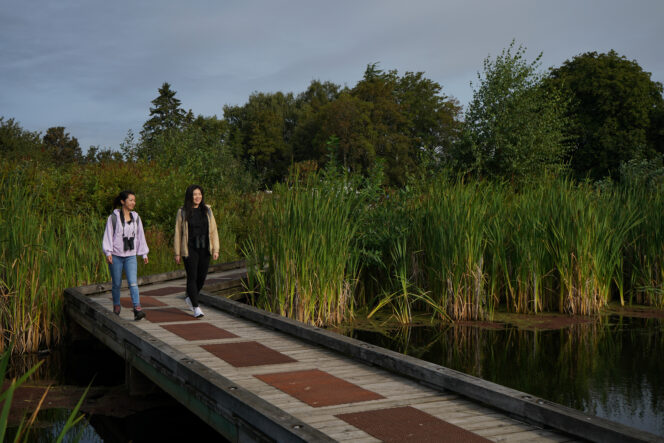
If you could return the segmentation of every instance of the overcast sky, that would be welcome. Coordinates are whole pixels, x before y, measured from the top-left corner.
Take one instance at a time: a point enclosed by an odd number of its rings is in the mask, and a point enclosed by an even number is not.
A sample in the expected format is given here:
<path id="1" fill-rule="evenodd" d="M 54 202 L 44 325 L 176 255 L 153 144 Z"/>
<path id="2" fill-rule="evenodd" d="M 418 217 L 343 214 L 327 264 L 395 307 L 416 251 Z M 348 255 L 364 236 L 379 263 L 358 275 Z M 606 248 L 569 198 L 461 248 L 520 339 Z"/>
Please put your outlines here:
<path id="1" fill-rule="evenodd" d="M 0 0 L 0 117 L 14 118 L 27 130 L 44 132 L 50 126 L 65 126 L 72 136 L 77 137 L 84 152 L 91 144 L 117 149 L 129 129 L 138 132 L 149 115 L 150 102 L 163 82 L 170 82 L 184 108 L 198 114 L 223 116 L 223 105 L 244 104 L 252 92 L 302 92 L 314 78 L 354 87 L 369 63 L 379 62 L 381 68 L 424 72 L 426 77 L 438 82 L 446 95 L 456 97 L 465 108 L 473 94 L 469 82 L 475 79 L 485 57 L 498 54 L 512 39 L 526 47 L 530 61 L 543 51 L 542 68 L 557 66 L 576 55 L 590 51 L 605 52 L 614 49 L 652 74 L 652 79 L 664 83 L 664 0 L 473 0 L 455 1 L 393 0 L 194 1 L 141 0 L 75 1 Z"/>

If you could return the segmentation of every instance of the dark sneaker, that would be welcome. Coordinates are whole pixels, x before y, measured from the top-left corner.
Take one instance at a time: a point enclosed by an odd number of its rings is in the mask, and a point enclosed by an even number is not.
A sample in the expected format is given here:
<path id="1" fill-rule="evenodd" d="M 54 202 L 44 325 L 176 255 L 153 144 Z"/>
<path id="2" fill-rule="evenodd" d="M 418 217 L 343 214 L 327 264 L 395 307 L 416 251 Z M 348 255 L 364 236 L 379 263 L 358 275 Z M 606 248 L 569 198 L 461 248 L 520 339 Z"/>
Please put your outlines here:
<path id="1" fill-rule="evenodd" d="M 115 305 L 114 304 L 113 309 L 114 314 L 118 315 L 119 317 L 121 309 L 121 305 Z"/>
<path id="2" fill-rule="evenodd" d="M 134 320 L 137 321 L 142 319 L 146 317 L 145 313 L 141 310 L 135 310 L 134 308 Z"/>

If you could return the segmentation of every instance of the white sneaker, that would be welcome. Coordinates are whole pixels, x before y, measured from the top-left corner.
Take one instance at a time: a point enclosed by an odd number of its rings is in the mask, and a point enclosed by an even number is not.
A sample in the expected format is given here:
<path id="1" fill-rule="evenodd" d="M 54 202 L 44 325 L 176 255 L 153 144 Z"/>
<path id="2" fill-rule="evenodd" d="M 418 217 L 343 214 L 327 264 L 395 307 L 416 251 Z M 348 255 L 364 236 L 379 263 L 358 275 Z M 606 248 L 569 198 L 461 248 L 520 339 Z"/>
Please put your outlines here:
<path id="1" fill-rule="evenodd" d="M 196 318 L 203 317 L 204 315 L 200 307 L 195 307 L 194 309 L 193 307 L 194 313 L 194 317 Z"/>
<path id="2" fill-rule="evenodd" d="M 194 310 L 192 303 L 189 297 L 186 297 L 185 300 L 185 302 L 192 311 Z"/>

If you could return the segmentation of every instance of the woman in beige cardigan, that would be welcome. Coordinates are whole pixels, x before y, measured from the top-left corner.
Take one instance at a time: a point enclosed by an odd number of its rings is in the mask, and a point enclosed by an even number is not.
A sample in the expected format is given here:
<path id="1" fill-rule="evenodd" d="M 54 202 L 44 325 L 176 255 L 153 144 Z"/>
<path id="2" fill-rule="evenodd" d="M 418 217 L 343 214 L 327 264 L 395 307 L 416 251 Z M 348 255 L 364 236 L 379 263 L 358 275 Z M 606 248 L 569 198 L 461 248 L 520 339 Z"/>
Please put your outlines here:
<path id="1" fill-rule="evenodd" d="M 217 260 L 219 255 L 219 239 L 215 219 L 209 206 L 204 203 L 202 187 L 196 185 L 191 185 L 186 189 L 184 206 L 179 209 L 176 218 L 174 246 L 176 263 L 180 264 L 181 258 L 183 259 L 187 277 L 186 294 L 185 301 L 194 313 L 194 317 L 198 318 L 202 317 L 203 313 L 198 304 L 198 295 L 204 284 L 207 275 L 210 259 Z"/>

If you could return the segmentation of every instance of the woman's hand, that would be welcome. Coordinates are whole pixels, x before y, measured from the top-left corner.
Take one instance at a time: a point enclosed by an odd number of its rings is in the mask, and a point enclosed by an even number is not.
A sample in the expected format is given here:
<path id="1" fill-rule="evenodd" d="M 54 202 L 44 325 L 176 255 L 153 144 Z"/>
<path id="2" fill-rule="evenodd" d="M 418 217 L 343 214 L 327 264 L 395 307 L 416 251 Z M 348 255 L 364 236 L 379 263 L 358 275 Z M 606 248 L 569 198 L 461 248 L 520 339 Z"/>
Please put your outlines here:
<path id="1" fill-rule="evenodd" d="M 179 265 L 181 260 L 181 257 L 179 256 L 175 256 L 175 261 L 177 265 Z"/>
<path id="2" fill-rule="evenodd" d="M 108 264 L 112 264 L 113 262 L 112 255 L 108 255 L 107 257 L 106 255 L 106 260 Z"/>
<path id="3" fill-rule="evenodd" d="M 149 261 L 147 256 L 146 256 L 142 259 L 144 260 L 144 264 L 145 264 L 147 265 Z"/>
<path id="4" fill-rule="evenodd" d="M 213 252 L 213 260 L 217 260 L 219 256 L 219 253 L 215 252 L 214 254 Z"/>

